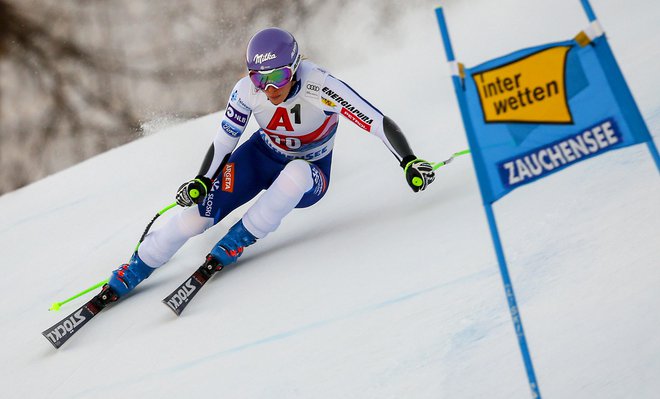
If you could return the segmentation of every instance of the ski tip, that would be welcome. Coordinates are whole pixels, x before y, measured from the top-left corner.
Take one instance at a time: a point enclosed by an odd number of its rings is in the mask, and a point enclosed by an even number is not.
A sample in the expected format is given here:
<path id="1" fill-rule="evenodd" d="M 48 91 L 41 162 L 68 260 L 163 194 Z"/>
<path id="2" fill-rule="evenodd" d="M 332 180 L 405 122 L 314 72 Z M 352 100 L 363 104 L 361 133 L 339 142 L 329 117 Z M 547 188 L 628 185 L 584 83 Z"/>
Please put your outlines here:
<path id="1" fill-rule="evenodd" d="M 43 331 L 42 334 L 46 339 L 48 342 L 52 344 L 55 349 L 59 349 L 65 341 L 51 339 L 49 336 L 49 335 L 51 332 L 51 330 L 45 330 L 47 331 Z"/>
<path id="2" fill-rule="evenodd" d="M 161 302 L 167 306 L 170 310 L 172 310 L 177 317 L 180 316 L 181 312 L 182 312 L 184 307 L 173 307 L 171 303 L 168 300 L 168 298 L 166 298 L 161 301 Z"/>

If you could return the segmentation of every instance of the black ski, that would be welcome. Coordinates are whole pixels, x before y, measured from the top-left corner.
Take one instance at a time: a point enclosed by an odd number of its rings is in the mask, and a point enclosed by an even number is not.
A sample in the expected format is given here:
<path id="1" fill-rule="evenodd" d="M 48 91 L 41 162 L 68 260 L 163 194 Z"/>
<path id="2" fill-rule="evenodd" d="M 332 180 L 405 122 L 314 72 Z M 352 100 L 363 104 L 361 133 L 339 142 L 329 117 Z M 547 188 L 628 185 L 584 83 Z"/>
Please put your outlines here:
<path id="1" fill-rule="evenodd" d="M 41 333 L 56 349 L 60 347 L 102 310 L 106 307 L 108 303 L 113 302 L 117 300 L 117 295 L 106 285 L 101 292 L 90 300 L 85 304 L 65 318 L 50 328 Z"/>
<path id="2" fill-rule="evenodd" d="M 222 269 L 222 265 L 209 255 L 203 265 L 201 266 L 187 279 L 169 295 L 161 301 L 165 304 L 178 316 L 179 316 L 188 304 L 205 284 L 214 274 Z"/>

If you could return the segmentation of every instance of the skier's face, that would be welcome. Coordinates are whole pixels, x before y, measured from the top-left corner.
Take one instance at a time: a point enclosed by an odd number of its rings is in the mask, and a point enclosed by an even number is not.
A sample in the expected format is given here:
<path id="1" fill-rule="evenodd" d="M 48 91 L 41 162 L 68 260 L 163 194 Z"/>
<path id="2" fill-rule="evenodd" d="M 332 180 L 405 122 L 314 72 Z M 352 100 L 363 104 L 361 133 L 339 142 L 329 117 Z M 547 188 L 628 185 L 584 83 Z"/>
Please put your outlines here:
<path id="1" fill-rule="evenodd" d="M 278 89 L 272 86 L 272 85 L 265 89 L 264 92 L 269 100 L 272 104 L 277 105 L 281 104 L 288 96 L 293 84 L 293 80 L 292 80 L 282 87 Z"/>

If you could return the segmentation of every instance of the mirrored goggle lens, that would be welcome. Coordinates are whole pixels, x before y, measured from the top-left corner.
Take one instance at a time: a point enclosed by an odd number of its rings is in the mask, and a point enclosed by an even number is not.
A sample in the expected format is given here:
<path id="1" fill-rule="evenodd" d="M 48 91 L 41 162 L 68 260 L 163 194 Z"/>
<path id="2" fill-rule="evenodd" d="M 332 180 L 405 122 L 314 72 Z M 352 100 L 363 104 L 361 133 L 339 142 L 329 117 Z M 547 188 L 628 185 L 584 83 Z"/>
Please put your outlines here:
<path id="1" fill-rule="evenodd" d="M 272 85 L 279 89 L 284 86 L 290 81 L 292 77 L 292 73 L 290 68 L 286 67 L 284 68 L 276 69 L 266 73 L 262 73 L 257 71 L 250 71 L 249 74 L 250 78 L 254 84 L 258 89 L 264 90 L 270 85 Z"/>

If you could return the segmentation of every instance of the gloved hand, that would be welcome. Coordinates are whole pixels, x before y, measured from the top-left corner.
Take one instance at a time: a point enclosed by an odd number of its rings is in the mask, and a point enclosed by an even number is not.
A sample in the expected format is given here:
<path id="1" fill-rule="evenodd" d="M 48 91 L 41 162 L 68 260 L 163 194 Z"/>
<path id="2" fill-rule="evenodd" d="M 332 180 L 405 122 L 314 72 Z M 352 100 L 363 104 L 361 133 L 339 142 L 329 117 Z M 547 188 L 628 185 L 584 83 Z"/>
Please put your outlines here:
<path id="1" fill-rule="evenodd" d="M 407 182 L 414 192 L 422 191 L 426 189 L 426 187 L 434 181 L 435 177 L 434 171 L 432 165 L 426 161 L 419 159 L 415 159 L 410 161 L 405 165 L 404 169 Z"/>
<path id="2" fill-rule="evenodd" d="M 204 176 L 197 176 L 196 178 L 181 185 L 178 190 L 176 196 L 176 200 L 177 204 L 183 207 L 189 207 L 195 204 L 201 203 L 208 193 L 212 183 L 211 180 Z"/>

